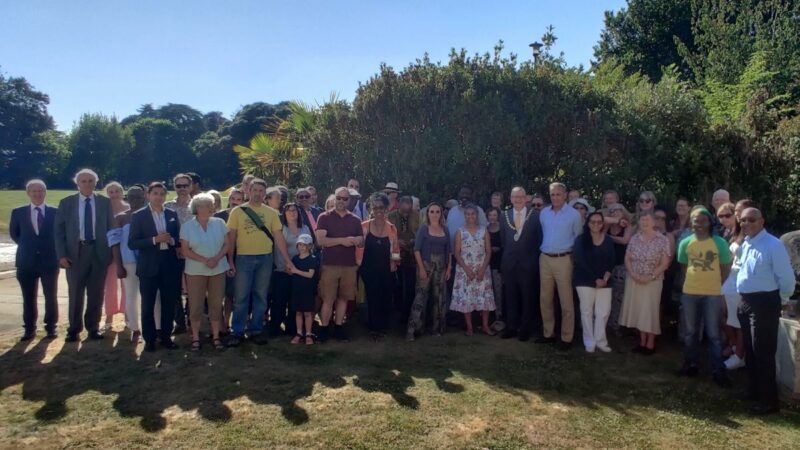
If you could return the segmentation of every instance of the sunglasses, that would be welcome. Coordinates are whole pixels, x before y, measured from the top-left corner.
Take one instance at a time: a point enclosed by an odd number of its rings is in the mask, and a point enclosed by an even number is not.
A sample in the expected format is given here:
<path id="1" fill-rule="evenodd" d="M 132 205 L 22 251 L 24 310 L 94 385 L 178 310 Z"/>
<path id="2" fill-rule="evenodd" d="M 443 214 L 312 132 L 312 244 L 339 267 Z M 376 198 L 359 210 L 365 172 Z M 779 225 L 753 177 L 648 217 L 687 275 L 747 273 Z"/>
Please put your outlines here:
<path id="1" fill-rule="evenodd" d="M 300 199 L 309 199 L 310 197 L 310 195 L 305 194 L 303 195 L 299 195 L 295 198 Z"/>
<path id="2" fill-rule="evenodd" d="M 759 220 L 755 218 L 741 218 L 739 221 L 740 224 L 749 223 L 755 223 Z"/>
<path id="3" fill-rule="evenodd" d="M 543 206 L 543 204 L 541 203 L 534 203 L 533 202 L 532 207 L 537 208 L 542 208 Z"/>
<path id="4" fill-rule="evenodd" d="M 341 197 L 337 196 L 336 199 L 338 201 L 349 201 L 349 197 Z"/>
<path id="5" fill-rule="evenodd" d="M 640 198 L 639 201 L 639 203 L 652 203 L 653 201 L 652 199 L 646 198 Z"/>
<path id="6" fill-rule="evenodd" d="M 191 186 L 188 184 L 176 184 L 175 187 L 176 188 L 180 189 L 183 188 L 188 188 Z"/>
<path id="7" fill-rule="evenodd" d="M 718 218 L 722 218 L 727 219 L 732 217 L 732 214 L 728 213 L 724 213 L 726 214 L 718 214 Z"/>

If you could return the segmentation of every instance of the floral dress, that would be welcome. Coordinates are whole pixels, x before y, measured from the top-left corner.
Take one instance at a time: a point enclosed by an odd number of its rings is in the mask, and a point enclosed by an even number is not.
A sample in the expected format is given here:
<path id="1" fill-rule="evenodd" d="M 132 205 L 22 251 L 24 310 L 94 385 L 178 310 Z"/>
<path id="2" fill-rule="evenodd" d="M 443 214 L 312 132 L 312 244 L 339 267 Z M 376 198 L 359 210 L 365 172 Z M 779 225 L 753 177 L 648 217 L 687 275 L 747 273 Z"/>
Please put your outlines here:
<path id="1" fill-rule="evenodd" d="M 450 309 L 458 312 L 467 313 L 475 311 L 492 311 L 496 310 L 491 278 L 491 272 L 488 266 L 482 280 L 468 280 L 466 273 L 459 264 L 456 268 L 452 298 Z M 479 227 L 474 236 L 465 228 L 460 229 L 461 258 L 468 267 L 479 267 L 483 262 L 486 254 L 484 241 L 486 231 L 486 227 Z"/>

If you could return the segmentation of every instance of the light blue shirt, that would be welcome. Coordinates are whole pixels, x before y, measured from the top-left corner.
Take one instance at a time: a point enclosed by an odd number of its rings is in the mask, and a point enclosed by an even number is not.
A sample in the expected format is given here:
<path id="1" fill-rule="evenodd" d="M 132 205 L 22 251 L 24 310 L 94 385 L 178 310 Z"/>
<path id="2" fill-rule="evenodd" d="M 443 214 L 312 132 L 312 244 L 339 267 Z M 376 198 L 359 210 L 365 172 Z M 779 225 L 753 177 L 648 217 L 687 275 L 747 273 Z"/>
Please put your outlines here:
<path id="1" fill-rule="evenodd" d="M 116 228 L 112 229 L 107 232 L 107 238 L 109 247 L 119 244 L 120 254 L 123 264 L 135 264 L 137 260 L 137 254 L 128 247 L 128 242 L 130 231 L 130 224 L 126 224 L 121 228 Z"/>
<path id="2" fill-rule="evenodd" d="M 84 215 L 85 213 L 86 199 L 90 199 L 91 208 L 92 216 L 92 230 L 96 231 L 96 223 L 97 211 L 96 207 L 95 194 L 88 197 L 83 196 L 83 194 L 79 194 L 79 206 L 78 210 L 79 218 L 79 229 L 80 235 L 79 240 L 83 241 L 85 236 Z M 93 236 L 88 240 L 93 240 L 95 236 Z"/>
<path id="3" fill-rule="evenodd" d="M 579 212 L 565 203 L 559 211 L 553 211 L 552 206 L 548 206 L 541 211 L 539 216 L 543 234 L 543 239 L 540 249 L 543 253 L 558 254 L 572 251 L 574 243 L 577 237 L 582 234 L 583 228 L 582 218 Z"/>
<path id="4" fill-rule="evenodd" d="M 187 242 L 190 249 L 195 253 L 201 256 L 208 258 L 216 256 L 223 246 L 228 230 L 226 225 L 222 218 L 210 217 L 205 231 L 195 217 L 190 220 L 180 228 L 180 239 Z M 226 258 L 222 258 L 215 268 L 210 268 L 201 262 L 186 258 L 185 269 L 185 274 L 192 275 L 213 276 L 227 271 L 229 267 Z"/>
<path id="5" fill-rule="evenodd" d="M 465 219 L 463 207 L 459 205 L 458 207 L 449 210 L 446 221 L 447 226 L 450 238 L 451 249 L 455 248 L 455 233 L 465 226 Z M 477 206 L 478 214 L 478 219 L 479 225 L 485 227 L 488 225 L 488 221 L 484 212 L 481 207 Z"/>
<path id="6" fill-rule="evenodd" d="M 741 266 L 737 275 L 736 285 L 737 291 L 741 294 L 764 292 L 779 291 L 782 298 L 786 301 L 793 294 L 796 282 L 794 273 L 787 250 L 782 241 L 768 233 L 765 229 L 755 236 L 745 238 L 740 250 Z"/>

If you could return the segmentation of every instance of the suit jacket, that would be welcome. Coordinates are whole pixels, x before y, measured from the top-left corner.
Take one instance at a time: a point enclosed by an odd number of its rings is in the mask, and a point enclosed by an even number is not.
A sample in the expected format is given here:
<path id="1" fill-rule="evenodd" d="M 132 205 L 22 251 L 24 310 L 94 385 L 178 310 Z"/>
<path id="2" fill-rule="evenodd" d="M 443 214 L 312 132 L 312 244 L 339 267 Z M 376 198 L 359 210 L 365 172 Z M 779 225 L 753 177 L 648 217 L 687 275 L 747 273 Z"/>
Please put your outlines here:
<path id="1" fill-rule="evenodd" d="M 521 235 L 517 241 L 513 240 L 516 232 L 512 227 L 514 223 L 514 208 L 510 208 L 502 212 L 500 219 L 500 231 L 501 235 L 503 252 L 501 264 L 501 271 L 505 272 L 509 272 L 519 265 L 525 270 L 529 269 L 532 270 L 538 266 L 538 262 L 542 240 L 542 230 L 539 218 L 539 213 L 536 211 L 532 211 L 524 224 Z"/>
<path id="2" fill-rule="evenodd" d="M 44 222 L 37 236 L 33 225 L 30 204 L 13 209 L 11 216 L 9 230 L 12 240 L 18 245 L 16 253 L 16 268 L 21 269 L 45 271 L 58 269 L 58 259 L 56 255 L 54 231 L 57 211 L 55 207 L 48 206 L 44 207 Z"/>
<path id="3" fill-rule="evenodd" d="M 76 263 L 79 255 L 80 237 L 80 229 L 79 208 L 80 194 L 76 193 L 61 200 L 56 216 L 55 229 L 55 245 L 58 258 L 67 257 Z M 94 249 L 96 258 L 103 263 L 109 263 L 111 259 L 111 252 L 107 239 L 107 232 L 113 228 L 113 213 L 110 201 L 106 196 L 95 195 L 95 219 L 94 230 L 95 242 Z"/>
<path id="4" fill-rule="evenodd" d="M 160 244 L 153 244 L 153 238 L 159 235 L 149 205 L 136 211 L 132 216 L 128 244 L 131 249 L 138 252 L 137 261 L 136 275 L 140 277 L 152 277 L 158 275 L 160 267 L 159 261 L 160 255 Z M 164 212 L 167 232 L 172 236 L 175 244 L 169 244 L 169 253 L 172 270 L 178 271 L 178 261 L 176 249 L 179 245 L 180 234 L 180 223 L 176 212 L 164 207 Z"/>

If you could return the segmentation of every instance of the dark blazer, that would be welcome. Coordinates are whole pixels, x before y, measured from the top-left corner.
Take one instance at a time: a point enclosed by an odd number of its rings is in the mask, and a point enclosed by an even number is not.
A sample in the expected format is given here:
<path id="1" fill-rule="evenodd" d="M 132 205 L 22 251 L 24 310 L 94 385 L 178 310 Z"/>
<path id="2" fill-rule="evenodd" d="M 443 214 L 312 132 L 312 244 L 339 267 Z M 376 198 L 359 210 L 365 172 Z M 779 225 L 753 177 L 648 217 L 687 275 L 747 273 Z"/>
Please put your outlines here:
<path id="1" fill-rule="evenodd" d="M 150 208 L 146 206 L 133 213 L 132 218 L 128 244 L 131 249 L 138 252 L 136 275 L 140 277 L 152 277 L 157 275 L 160 267 L 159 261 L 160 255 L 160 244 L 153 244 L 153 238 L 158 235 L 155 223 Z M 174 270 L 178 269 L 178 258 L 175 250 L 179 245 L 179 238 L 180 225 L 176 211 L 164 208 L 166 228 L 174 240 L 174 245 L 169 245 L 170 260 L 174 265 Z"/>
<path id="2" fill-rule="evenodd" d="M 79 208 L 80 194 L 76 193 L 61 200 L 56 216 L 55 229 L 55 245 L 58 258 L 69 257 L 75 264 L 78 258 L 79 250 L 80 233 Z M 97 257 L 103 264 L 111 261 L 111 252 L 107 239 L 107 232 L 113 228 L 113 213 L 110 201 L 106 196 L 95 195 L 95 225 L 94 229 L 95 241 L 94 249 Z"/>
<path id="3" fill-rule="evenodd" d="M 542 230 L 539 218 L 539 214 L 536 210 L 531 212 L 526 221 L 519 239 L 515 242 L 514 237 L 516 232 L 509 224 L 514 225 L 513 208 L 510 208 L 502 213 L 499 221 L 503 252 L 501 264 L 501 271 L 510 273 L 517 265 L 521 265 L 523 269 L 532 269 L 538 265 L 540 251 L 540 247 L 542 242 Z"/>
<path id="4" fill-rule="evenodd" d="M 16 268 L 21 269 L 44 271 L 58 269 L 58 259 L 56 255 L 54 229 L 57 211 L 55 207 L 48 206 L 44 207 L 44 223 L 37 236 L 33 226 L 30 204 L 13 209 L 11 216 L 9 230 L 12 240 L 18 245 L 16 253 Z"/>

